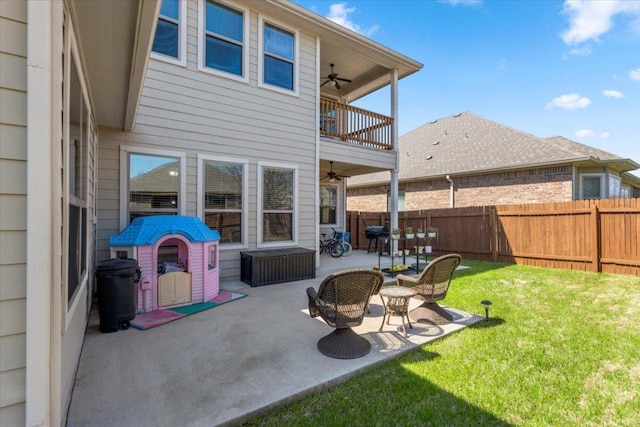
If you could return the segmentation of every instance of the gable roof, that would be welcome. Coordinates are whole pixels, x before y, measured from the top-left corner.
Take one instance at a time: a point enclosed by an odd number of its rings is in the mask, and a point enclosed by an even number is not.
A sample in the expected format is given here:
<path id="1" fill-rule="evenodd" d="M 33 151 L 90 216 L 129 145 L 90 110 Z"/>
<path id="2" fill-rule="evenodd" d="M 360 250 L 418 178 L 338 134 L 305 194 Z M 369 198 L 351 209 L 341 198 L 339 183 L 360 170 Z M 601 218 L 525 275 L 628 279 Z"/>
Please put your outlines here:
<path id="1" fill-rule="evenodd" d="M 589 164 L 614 164 L 617 170 L 626 171 L 640 168 L 640 164 L 604 151 L 581 144 L 559 136 L 544 139 L 509 127 L 468 112 L 458 114 L 435 120 L 411 131 L 399 138 L 399 180 L 410 180 L 443 177 L 447 175 L 465 175 L 535 167 L 543 167 L 570 163 Z M 348 187 L 389 182 L 390 172 L 385 172 L 356 176 L 348 180 Z"/>

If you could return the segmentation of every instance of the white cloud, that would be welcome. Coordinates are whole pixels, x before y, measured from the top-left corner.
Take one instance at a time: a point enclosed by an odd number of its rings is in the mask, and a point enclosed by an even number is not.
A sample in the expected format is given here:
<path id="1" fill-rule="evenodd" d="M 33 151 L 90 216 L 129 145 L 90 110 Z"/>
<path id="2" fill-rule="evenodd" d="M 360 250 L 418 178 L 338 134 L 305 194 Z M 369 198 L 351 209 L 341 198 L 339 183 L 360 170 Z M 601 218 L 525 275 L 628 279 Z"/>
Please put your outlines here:
<path id="1" fill-rule="evenodd" d="M 585 138 L 592 137 L 594 136 L 594 132 L 588 129 L 583 129 L 575 132 L 574 133 L 575 136 L 579 138 Z"/>
<path id="2" fill-rule="evenodd" d="M 581 57 L 589 56 L 592 52 L 592 50 L 591 45 L 587 45 L 580 47 L 576 47 L 571 49 L 563 55 L 563 59 L 567 59 L 568 56 L 583 56 Z"/>
<path id="3" fill-rule="evenodd" d="M 628 14 L 634 17 L 640 16 L 640 2 L 635 1 L 623 0 L 593 1 L 591 0 L 566 0 L 562 12 L 569 16 L 570 26 L 560 35 L 566 45 L 575 45 L 590 40 L 599 41 L 599 37 L 611 30 L 614 16 L 621 14 Z"/>
<path id="4" fill-rule="evenodd" d="M 639 81 L 640 81 L 640 67 L 636 69 L 630 71 L 629 76 L 632 80 Z"/>
<path id="5" fill-rule="evenodd" d="M 571 94 L 565 94 L 555 98 L 544 107 L 547 109 L 556 108 L 560 108 L 568 110 L 574 110 L 588 107 L 591 103 L 590 99 L 585 97 L 581 97 L 579 94 L 573 93 Z"/>
<path id="6" fill-rule="evenodd" d="M 346 1 L 341 3 L 331 4 L 329 13 L 327 16 L 328 19 L 348 29 L 366 36 L 370 36 L 376 32 L 379 28 L 379 25 L 374 25 L 366 29 L 361 27 L 350 19 L 349 15 L 356 11 L 356 7 L 347 7 Z"/>
<path id="7" fill-rule="evenodd" d="M 603 90 L 603 95 L 606 97 L 615 98 L 617 99 L 624 98 L 624 94 L 616 90 Z"/>
<path id="8" fill-rule="evenodd" d="M 602 132 L 599 136 L 600 139 L 606 139 L 610 138 L 610 133 L 608 132 Z"/>

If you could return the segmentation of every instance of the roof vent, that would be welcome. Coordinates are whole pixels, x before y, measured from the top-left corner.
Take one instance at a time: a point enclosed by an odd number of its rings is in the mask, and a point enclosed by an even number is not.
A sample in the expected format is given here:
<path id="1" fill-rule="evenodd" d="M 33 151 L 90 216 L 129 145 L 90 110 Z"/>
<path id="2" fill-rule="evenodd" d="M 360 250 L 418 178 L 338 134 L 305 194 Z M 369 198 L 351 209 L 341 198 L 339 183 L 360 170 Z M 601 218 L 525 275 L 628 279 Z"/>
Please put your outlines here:
<path id="1" fill-rule="evenodd" d="M 436 141 L 431 144 L 433 145 L 437 145 L 441 142 L 440 141 Z"/>
<path id="2" fill-rule="evenodd" d="M 430 155 L 426 157 L 426 160 L 430 160 L 434 157 Z"/>
<path id="3" fill-rule="evenodd" d="M 433 124 L 437 122 L 437 118 L 436 120 L 434 120 L 428 123 Z"/>
<path id="4" fill-rule="evenodd" d="M 448 135 L 448 133 L 446 129 L 444 132 L 444 135 Z"/>
<path id="5" fill-rule="evenodd" d="M 460 117 L 462 113 L 459 113 L 453 116 L 454 117 Z"/>

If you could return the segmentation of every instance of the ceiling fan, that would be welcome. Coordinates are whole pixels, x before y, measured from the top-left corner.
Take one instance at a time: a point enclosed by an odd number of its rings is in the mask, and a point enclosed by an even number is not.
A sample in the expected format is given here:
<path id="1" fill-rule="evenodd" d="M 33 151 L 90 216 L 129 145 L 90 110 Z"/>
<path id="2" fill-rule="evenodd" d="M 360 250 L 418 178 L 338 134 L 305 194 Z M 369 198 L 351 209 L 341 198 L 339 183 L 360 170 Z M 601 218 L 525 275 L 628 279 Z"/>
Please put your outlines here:
<path id="1" fill-rule="evenodd" d="M 328 83 L 332 86 L 339 90 L 341 87 L 339 83 L 339 81 L 345 82 L 347 83 L 351 83 L 351 80 L 347 79 L 339 78 L 337 73 L 334 72 L 334 64 L 330 64 L 331 68 L 331 72 L 327 77 L 328 80 L 324 81 L 321 85 L 321 87 Z"/>
<path id="2" fill-rule="evenodd" d="M 343 179 L 341 178 L 349 178 L 350 176 L 343 175 L 337 174 L 337 173 L 333 171 L 333 161 L 330 161 L 330 170 L 325 177 L 321 178 L 321 180 L 326 179 L 328 178 L 330 182 L 333 182 L 338 181 Z"/>

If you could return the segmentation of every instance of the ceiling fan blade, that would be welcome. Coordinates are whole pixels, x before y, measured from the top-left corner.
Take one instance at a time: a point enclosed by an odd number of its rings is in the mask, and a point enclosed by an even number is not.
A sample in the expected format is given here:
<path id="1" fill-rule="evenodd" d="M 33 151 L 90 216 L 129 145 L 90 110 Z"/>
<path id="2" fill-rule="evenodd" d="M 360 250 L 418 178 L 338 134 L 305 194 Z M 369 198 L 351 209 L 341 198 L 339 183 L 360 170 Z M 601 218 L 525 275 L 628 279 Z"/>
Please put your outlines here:
<path id="1" fill-rule="evenodd" d="M 342 180 L 341 176 L 337 175 L 334 177 L 334 178 L 339 181 L 340 180 Z"/>
<path id="2" fill-rule="evenodd" d="M 348 79 L 340 78 L 336 77 L 335 80 L 339 80 L 345 82 L 351 83 L 352 81 Z"/>
<path id="3" fill-rule="evenodd" d="M 329 80 L 327 80 L 323 82 L 320 86 L 321 87 L 327 84 L 328 82 L 329 84 Z"/>
<path id="4" fill-rule="evenodd" d="M 341 87 L 339 83 L 335 80 L 334 79 L 335 87 L 335 88 L 339 90 L 340 88 L 341 90 Z"/>

